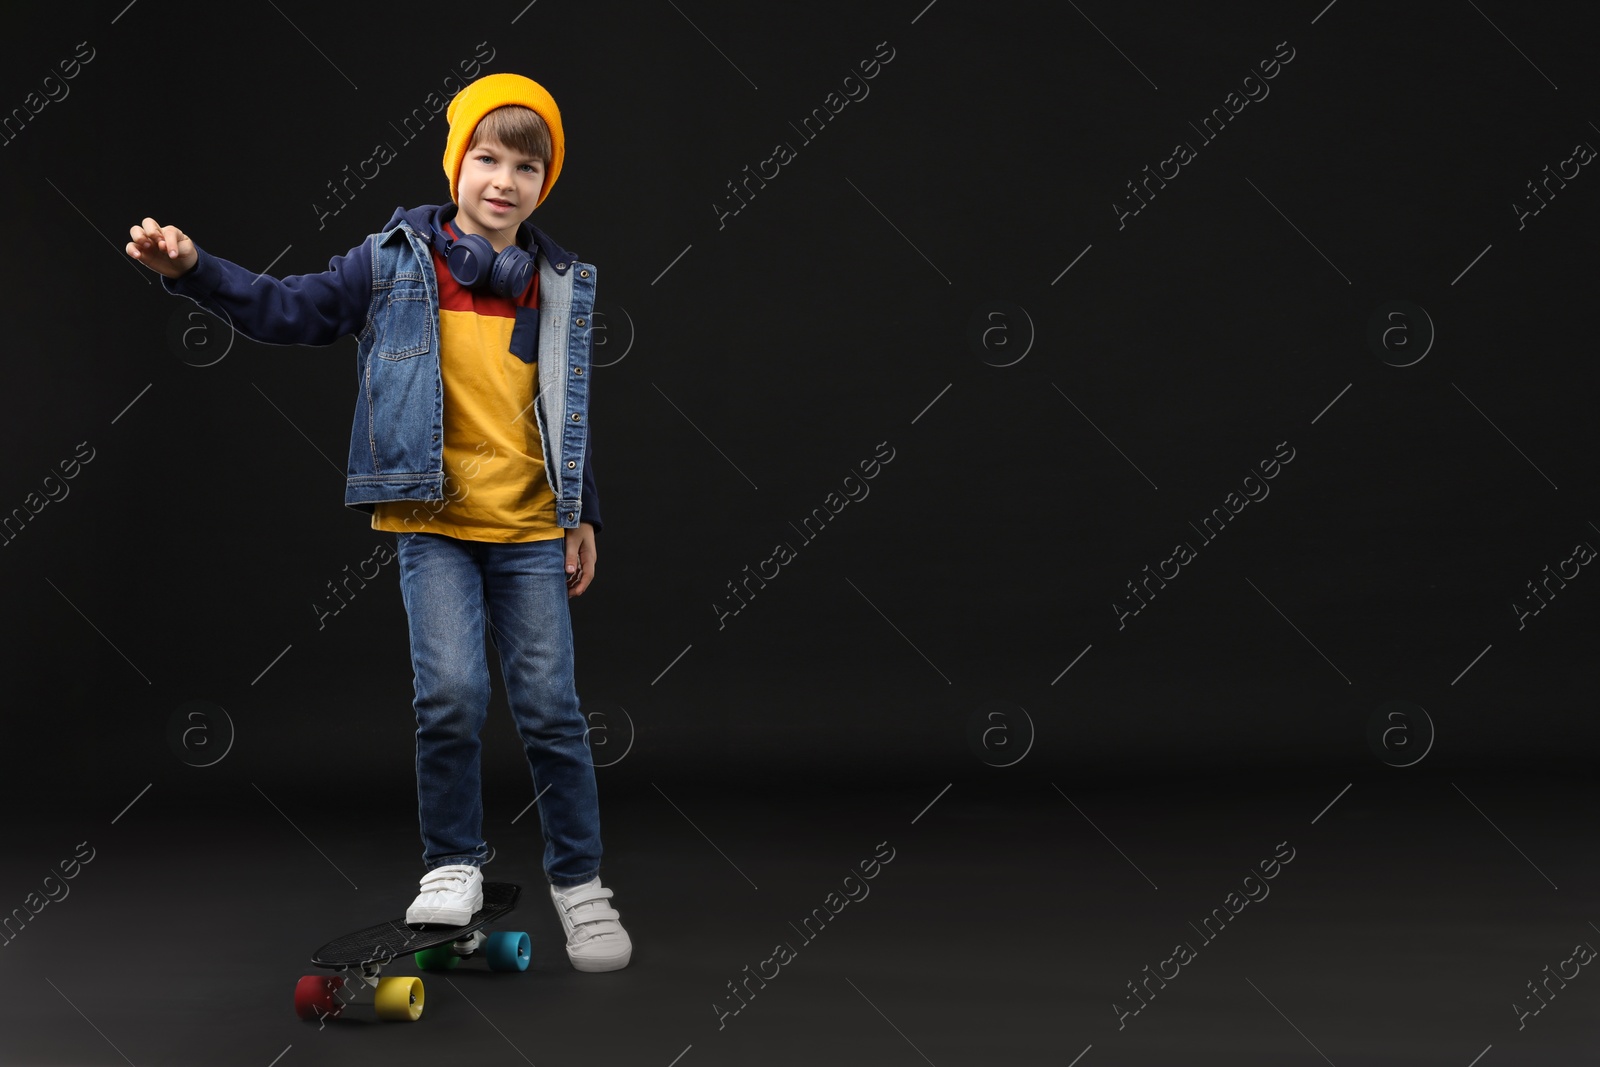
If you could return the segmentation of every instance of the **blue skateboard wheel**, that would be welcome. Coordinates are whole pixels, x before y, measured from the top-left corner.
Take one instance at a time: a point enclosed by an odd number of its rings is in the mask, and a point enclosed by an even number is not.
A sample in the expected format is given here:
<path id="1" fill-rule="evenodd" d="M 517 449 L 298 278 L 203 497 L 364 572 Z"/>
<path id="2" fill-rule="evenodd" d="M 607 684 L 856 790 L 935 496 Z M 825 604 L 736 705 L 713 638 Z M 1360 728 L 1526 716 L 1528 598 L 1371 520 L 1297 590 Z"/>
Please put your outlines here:
<path id="1" fill-rule="evenodd" d="M 531 940 L 526 932 L 500 931 L 490 935 L 484 947 L 486 960 L 490 969 L 496 971 L 525 971 L 531 961 Z"/>

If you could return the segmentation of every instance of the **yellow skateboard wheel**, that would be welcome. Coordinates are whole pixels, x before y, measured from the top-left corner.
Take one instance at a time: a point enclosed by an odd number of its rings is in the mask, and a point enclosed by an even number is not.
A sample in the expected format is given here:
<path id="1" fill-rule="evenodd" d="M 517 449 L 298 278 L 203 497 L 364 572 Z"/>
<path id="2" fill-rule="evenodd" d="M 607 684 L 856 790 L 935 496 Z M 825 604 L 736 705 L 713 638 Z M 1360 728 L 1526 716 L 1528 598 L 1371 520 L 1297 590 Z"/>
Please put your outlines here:
<path id="1" fill-rule="evenodd" d="M 390 1021 L 415 1021 L 421 1016 L 424 1006 L 424 987 L 420 978 L 413 976 L 380 978 L 375 994 L 375 1010 L 379 1019 Z"/>

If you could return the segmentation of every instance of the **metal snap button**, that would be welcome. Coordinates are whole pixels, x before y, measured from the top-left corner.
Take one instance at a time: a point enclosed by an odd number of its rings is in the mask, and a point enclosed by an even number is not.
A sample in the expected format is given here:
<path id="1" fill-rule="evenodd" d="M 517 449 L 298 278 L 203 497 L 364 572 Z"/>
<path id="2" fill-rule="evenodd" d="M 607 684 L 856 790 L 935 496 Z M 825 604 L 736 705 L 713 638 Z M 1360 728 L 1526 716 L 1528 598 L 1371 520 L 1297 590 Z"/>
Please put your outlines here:
<path id="1" fill-rule="evenodd" d="M 574 513 L 570 511 L 566 514 L 569 521 L 574 518 Z"/>
<path id="2" fill-rule="evenodd" d="M 586 325 L 585 319 L 581 318 L 576 319 L 576 325 L 581 327 Z"/>
<path id="3" fill-rule="evenodd" d="M 586 269 L 580 271 L 580 276 L 586 278 L 590 276 L 590 272 Z"/>
<path id="4" fill-rule="evenodd" d="M 574 412 L 571 417 L 572 421 L 577 422 L 581 421 L 581 414 Z"/>
<path id="5" fill-rule="evenodd" d="M 581 367 L 574 367 L 573 370 L 574 374 L 578 376 L 582 376 L 584 372 Z"/>
<path id="6" fill-rule="evenodd" d="M 566 466 L 570 469 L 575 468 L 575 461 L 571 460 L 568 460 Z"/>

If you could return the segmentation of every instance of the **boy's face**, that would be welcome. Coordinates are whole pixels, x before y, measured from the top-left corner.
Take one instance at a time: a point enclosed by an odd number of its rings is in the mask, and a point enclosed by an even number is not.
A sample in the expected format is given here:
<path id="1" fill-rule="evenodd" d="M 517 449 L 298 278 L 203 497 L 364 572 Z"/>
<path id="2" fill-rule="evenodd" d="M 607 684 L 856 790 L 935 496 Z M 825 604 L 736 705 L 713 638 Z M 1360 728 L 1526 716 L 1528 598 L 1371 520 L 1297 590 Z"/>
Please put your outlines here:
<path id="1" fill-rule="evenodd" d="M 497 251 L 513 242 L 518 228 L 532 213 L 544 184 L 545 166 L 540 159 L 518 155 L 496 140 L 484 137 L 475 140 L 464 156 L 457 182 L 459 209 L 455 221 L 459 229 L 485 237 Z"/>

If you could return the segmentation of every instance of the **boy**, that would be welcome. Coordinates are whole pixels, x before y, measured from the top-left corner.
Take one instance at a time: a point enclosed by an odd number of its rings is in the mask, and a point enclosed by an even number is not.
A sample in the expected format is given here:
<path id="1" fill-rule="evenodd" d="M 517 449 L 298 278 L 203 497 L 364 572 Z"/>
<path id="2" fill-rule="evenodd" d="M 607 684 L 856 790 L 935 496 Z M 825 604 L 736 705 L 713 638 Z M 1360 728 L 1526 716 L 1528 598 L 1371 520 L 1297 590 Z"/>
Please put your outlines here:
<path id="1" fill-rule="evenodd" d="M 497 651 L 510 705 L 532 772 L 545 844 L 543 865 L 574 967 L 583 972 L 616 970 L 629 964 L 632 944 L 597 874 L 602 853 L 595 772 L 575 686 L 569 601 L 593 580 L 600 517 L 590 458 L 588 415 L 595 270 L 526 221 L 557 180 L 565 155 L 558 107 L 543 86 L 520 75 L 499 72 L 470 83 L 450 101 L 444 163 L 453 203 L 396 211 L 387 226 L 319 273 L 272 279 L 205 252 L 178 228 L 147 218 L 131 229 L 127 253 L 163 276 L 162 284 L 262 343 L 320 345 L 357 334 L 358 394 L 347 469 L 346 505 L 371 514 L 371 528 L 394 532 L 414 670 L 419 814 L 427 872 L 405 919 L 411 924 L 460 924 L 481 907 L 486 844 L 481 837 L 480 739 L 490 690 L 484 630 Z"/>

